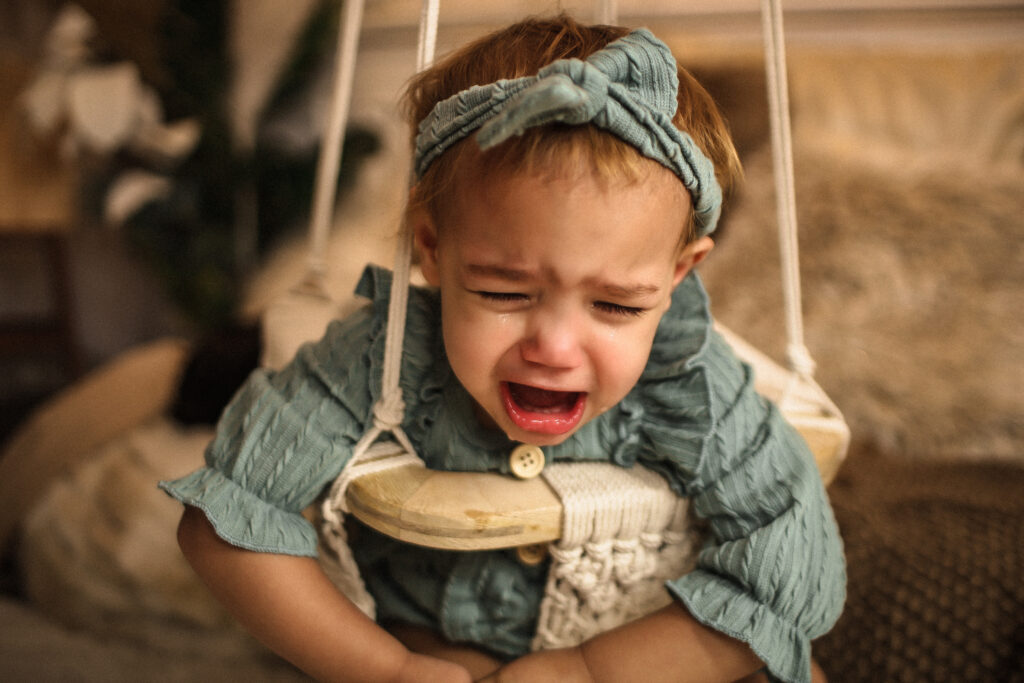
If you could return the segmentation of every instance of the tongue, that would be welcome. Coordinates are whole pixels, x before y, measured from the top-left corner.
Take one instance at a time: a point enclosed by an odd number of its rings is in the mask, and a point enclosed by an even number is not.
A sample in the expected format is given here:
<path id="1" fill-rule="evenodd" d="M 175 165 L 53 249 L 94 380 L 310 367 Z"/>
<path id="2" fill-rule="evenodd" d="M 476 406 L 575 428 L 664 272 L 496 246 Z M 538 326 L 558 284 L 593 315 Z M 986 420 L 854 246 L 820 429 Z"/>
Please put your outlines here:
<path id="1" fill-rule="evenodd" d="M 577 392 L 551 391 L 525 385 L 512 383 L 509 386 L 513 399 L 524 409 L 535 412 L 549 412 L 568 411 L 574 407 L 578 394 Z"/>

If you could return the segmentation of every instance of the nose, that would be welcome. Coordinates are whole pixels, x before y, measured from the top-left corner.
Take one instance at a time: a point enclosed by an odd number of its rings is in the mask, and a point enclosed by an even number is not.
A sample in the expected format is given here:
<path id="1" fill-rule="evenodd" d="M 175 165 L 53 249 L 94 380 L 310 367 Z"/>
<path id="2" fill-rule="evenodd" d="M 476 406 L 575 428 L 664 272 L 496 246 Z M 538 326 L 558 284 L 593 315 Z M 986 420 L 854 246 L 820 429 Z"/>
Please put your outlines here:
<path id="1" fill-rule="evenodd" d="M 540 310 L 531 315 L 524 337 L 520 344 L 522 358 L 529 363 L 557 369 L 571 369 L 582 365 L 584 353 L 582 343 L 582 329 L 568 312 L 553 310 Z"/>

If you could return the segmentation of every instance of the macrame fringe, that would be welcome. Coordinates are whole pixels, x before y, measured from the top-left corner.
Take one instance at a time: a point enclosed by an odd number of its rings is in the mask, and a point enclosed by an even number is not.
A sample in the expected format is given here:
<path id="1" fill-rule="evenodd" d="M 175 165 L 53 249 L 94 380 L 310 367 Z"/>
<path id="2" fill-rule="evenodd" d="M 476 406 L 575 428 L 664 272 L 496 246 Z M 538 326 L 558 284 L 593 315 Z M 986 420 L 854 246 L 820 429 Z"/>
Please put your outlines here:
<path id="1" fill-rule="evenodd" d="M 661 476 L 640 466 L 628 470 L 608 463 L 560 463 L 547 466 L 543 475 L 562 501 L 564 518 L 562 538 L 549 546 L 552 560 L 532 648 L 536 650 L 575 646 L 600 633 L 646 615 L 672 602 L 664 583 L 693 569 L 702 540 L 701 530 L 689 513 L 689 501 L 676 495 Z"/>

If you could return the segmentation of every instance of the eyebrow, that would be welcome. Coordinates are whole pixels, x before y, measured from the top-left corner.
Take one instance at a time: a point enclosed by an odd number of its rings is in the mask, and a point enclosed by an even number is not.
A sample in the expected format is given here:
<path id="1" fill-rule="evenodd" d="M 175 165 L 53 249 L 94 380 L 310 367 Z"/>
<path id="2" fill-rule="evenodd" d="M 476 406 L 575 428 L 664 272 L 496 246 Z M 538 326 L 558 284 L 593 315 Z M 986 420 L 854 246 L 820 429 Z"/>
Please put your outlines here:
<path id="1" fill-rule="evenodd" d="M 657 293 L 662 289 L 655 284 L 643 283 L 620 284 L 614 283 L 597 281 L 594 287 L 610 297 L 628 299 L 639 298 Z M 469 264 L 466 269 L 473 275 L 498 278 L 512 282 L 520 282 L 527 281 L 532 275 L 531 271 L 495 265 L 477 264 Z"/>
<path id="2" fill-rule="evenodd" d="M 493 265 L 475 264 L 468 264 L 467 269 L 471 274 L 480 276 L 491 277 L 517 282 L 525 281 L 530 278 L 530 273 L 524 270 Z"/>
<path id="3" fill-rule="evenodd" d="M 631 298 L 638 298 L 657 293 L 661 290 L 654 284 L 640 283 L 625 285 L 621 285 L 613 283 L 600 283 L 597 288 L 606 293 L 609 297 L 630 299 Z"/>

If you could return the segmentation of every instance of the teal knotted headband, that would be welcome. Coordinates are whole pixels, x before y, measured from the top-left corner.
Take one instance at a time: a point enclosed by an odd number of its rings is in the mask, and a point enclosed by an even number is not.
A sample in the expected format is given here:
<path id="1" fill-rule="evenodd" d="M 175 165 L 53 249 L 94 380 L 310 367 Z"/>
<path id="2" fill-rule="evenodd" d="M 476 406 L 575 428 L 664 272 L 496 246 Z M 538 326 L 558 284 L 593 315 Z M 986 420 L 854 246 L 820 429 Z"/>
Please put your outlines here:
<path id="1" fill-rule="evenodd" d="M 693 200 L 698 236 L 713 232 L 720 214 L 722 195 L 711 163 L 690 137 L 671 123 L 677 107 L 678 78 L 676 61 L 668 47 L 647 29 L 638 29 L 611 43 L 585 60 L 561 59 L 541 69 L 537 75 L 474 86 L 438 103 L 420 125 L 415 144 L 414 166 L 417 177 L 421 177 L 435 158 L 479 128 L 476 139 L 484 151 L 529 128 L 550 123 L 582 124 L 592 123 L 635 147 L 641 154 L 658 162 L 674 172 L 689 191 Z"/>

